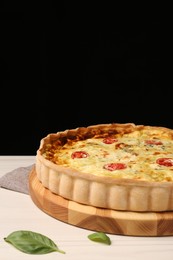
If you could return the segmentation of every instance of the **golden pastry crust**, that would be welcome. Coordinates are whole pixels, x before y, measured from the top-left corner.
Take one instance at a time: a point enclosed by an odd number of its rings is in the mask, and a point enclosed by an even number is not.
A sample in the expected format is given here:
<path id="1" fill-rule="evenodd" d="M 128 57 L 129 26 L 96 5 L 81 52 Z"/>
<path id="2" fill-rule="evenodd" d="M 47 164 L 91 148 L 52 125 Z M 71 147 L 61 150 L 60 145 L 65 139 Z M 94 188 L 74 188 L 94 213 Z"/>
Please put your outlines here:
<path id="1" fill-rule="evenodd" d="M 137 125 L 132 123 L 120 124 L 117 123 L 113 124 L 102 124 L 66 130 L 61 132 L 49 134 L 41 140 L 40 145 L 36 155 L 36 173 L 43 186 L 47 188 L 52 192 L 65 198 L 80 203 L 92 206 L 116 210 L 148 212 L 167 211 L 173 210 L 173 130 L 164 127 Z M 84 156 L 80 157 L 82 152 Z"/>

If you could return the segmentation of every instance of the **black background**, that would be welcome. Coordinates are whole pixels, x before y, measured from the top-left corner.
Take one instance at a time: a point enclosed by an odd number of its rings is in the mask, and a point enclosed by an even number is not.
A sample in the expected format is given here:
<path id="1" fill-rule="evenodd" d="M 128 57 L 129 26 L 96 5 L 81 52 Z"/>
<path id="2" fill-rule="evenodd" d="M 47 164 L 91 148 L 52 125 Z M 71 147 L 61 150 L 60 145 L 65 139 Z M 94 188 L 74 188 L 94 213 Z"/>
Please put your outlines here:
<path id="1" fill-rule="evenodd" d="M 142 13 L 140 8 L 130 10 L 107 4 L 92 5 L 87 2 L 74 3 L 65 1 L 49 1 L 29 6 L 25 3 L 17 3 L 13 1 L 4 1 L 1 5 L 1 33 L 0 66 L 1 123 L 0 132 L 1 138 L 0 155 L 35 155 L 41 138 L 49 133 L 91 124 L 108 123 L 116 122 L 120 123 L 133 122 L 137 124 L 157 125 L 173 128 L 173 123 L 170 115 L 172 106 L 171 87 L 163 85 L 162 79 L 163 71 L 162 55 L 164 56 L 165 49 L 162 32 L 163 28 L 162 19 L 146 12 Z"/>

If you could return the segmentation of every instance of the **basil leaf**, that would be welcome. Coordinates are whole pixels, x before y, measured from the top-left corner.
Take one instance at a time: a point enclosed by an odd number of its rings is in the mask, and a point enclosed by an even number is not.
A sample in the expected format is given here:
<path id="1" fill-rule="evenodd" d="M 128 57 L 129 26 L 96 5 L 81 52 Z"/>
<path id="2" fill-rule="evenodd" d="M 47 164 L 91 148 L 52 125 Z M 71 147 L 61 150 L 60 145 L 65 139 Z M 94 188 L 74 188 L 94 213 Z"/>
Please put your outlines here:
<path id="1" fill-rule="evenodd" d="M 34 232 L 25 230 L 21 230 L 10 233 L 6 238 L 4 238 L 5 241 L 11 244 L 17 249 L 25 253 L 29 254 L 33 254 L 37 255 L 42 254 L 46 254 L 52 252 L 59 252 L 65 254 L 65 252 L 61 250 L 59 250 L 57 246 L 52 240 L 45 236 L 39 233 Z"/>
<path id="2" fill-rule="evenodd" d="M 111 244 L 111 240 L 110 239 L 105 233 L 101 232 L 96 232 L 94 233 L 93 233 L 89 235 L 88 236 L 89 239 L 95 242 L 103 243 L 109 245 Z"/>

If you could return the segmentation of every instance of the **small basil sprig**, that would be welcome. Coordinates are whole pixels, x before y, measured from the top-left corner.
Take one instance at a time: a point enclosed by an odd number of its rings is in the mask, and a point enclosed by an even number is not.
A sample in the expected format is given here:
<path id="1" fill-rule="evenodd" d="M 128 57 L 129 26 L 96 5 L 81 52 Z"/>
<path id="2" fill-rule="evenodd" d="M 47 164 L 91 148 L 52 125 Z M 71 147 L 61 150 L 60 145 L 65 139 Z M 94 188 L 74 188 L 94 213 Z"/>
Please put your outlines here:
<path id="1" fill-rule="evenodd" d="M 7 242 L 11 244 L 16 248 L 21 251 L 28 254 L 33 254 L 37 255 L 42 254 L 46 254 L 52 252 L 59 252 L 65 254 L 65 252 L 59 249 L 55 243 L 50 239 L 46 236 L 42 235 L 42 234 L 30 231 L 24 230 L 18 230 L 20 231 L 15 231 L 10 234 L 5 238 L 3 239 Z"/>
<path id="2" fill-rule="evenodd" d="M 111 241 L 109 237 L 103 232 L 94 232 L 96 233 L 89 234 L 88 237 L 91 241 L 102 243 L 109 245 L 111 245 Z"/>

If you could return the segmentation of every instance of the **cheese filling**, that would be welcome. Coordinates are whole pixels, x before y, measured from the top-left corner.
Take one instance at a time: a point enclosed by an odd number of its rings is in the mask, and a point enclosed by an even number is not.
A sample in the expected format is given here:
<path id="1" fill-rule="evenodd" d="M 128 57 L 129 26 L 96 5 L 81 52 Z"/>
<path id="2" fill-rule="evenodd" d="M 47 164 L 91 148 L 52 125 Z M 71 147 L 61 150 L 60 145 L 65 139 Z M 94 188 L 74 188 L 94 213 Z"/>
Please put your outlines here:
<path id="1" fill-rule="evenodd" d="M 173 141 L 165 133 L 165 136 L 156 131 L 151 134 L 147 131 L 143 130 L 144 131 L 137 131 L 123 135 L 117 134 L 108 138 L 92 138 L 84 140 L 67 142 L 64 146 L 59 146 L 49 149 L 53 149 L 53 155 L 50 159 L 49 151 L 48 148 L 44 151 L 43 156 L 57 164 L 72 168 L 84 173 L 88 173 L 100 176 L 109 176 L 115 178 L 119 178 L 136 179 L 148 181 L 173 181 Z"/>

